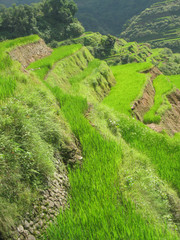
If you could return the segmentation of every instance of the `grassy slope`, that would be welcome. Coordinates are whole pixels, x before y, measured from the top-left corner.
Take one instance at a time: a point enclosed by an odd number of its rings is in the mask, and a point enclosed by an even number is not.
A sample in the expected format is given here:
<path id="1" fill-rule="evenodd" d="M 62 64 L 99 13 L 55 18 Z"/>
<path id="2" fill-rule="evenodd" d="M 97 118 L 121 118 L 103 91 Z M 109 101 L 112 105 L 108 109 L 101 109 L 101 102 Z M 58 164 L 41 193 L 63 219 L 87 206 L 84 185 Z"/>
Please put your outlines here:
<path id="1" fill-rule="evenodd" d="M 0 234 L 9 239 L 10 228 L 16 226 L 21 218 L 29 209 L 30 213 L 32 205 L 40 196 L 38 191 L 47 187 L 47 177 L 52 178 L 54 171 L 54 164 L 56 160 L 54 156 L 55 151 L 61 155 L 61 151 L 67 147 L 65 146 L 70 146 L 73 141 L 72 133 L 65 122 L 60 109 L 53 94 L 32 74 L 24 74 L 21 70 L 20 64 L 11 60 L 7 53 L 14 47 L 39 40 L 38 36 L 32 36 L 28 37 L 0 43 L 1 57 L 0 66 L 1 70 L 0 74 L 1 78 L 0 87 L 1 91 L 0 100 L 1 104 L 0 115 L 0 202 Z"/>
<path id="2" fill-rule="evenodd" d="M 118 37 L 113 37 L 115 41 L 113 45 L 109 46 L 107 43 L 108 37 L 107 35 L 103 35 L 97 32 L 98 33 L 92 33 L 86 32 L 88 33 L 84 33 L 81 37 L 73 39 L 69 39 L 61 42 L 57 45 L 81 44 L 87 47 L 88 49 L 94 57 L 105 60 L 109 65 L 114 65 L 130 63 L 135 62 L 144 62 L 147 57 L 151 54 L 151 49 L 145 44 L 140 44 L 133 42 L 131 42 L 127 43 L 124 39 L 116 38 Z"/>
<path id="3" fill-rule="evenodd" d="M 36 163 L 34 157 L 39 161 L 38 164 L 41 172 L 44 166 L 48 166 L 48 160 L 51 166 L 53 158 L 53 149 L 59 145 L 58 139 L 63 139 L 65 133 L 60 128 L 57 135 L 57 130 L 62 124 L 58 125 L 55 119 L 57 119 L 56 113 L 60 111 L 58 107 L 52 106 L 55 101 L 54 97 L 58 100 L 62 112 L 74 133 L 81 143 L 84 159 L 83 168 L 69 171 L 69 175 L 71 186 L 71 191 L 70 208 L 58 216 L 57 225 L 52 225 L 47 234 L 49 239 L 147 239 L 178 239 L 175 233 L 166 229 L 165 223 L 160 221 L 151 221 L 153 216 L 143 216 L 142 211 L 139 212 L 136 206 L 124 192 L 121 185 L 121 168 L 124 157 L 124 151 L 128 149 L 127 145 L 124 145 L 115 138 L 110 140 L 110 135 L 105 138 L 89 124 L 89 121 L 83 116 L 88 108 L 87 101 L 99 105 L 98 98 L 103 96 L 105 90 L 113 77 L 106 64 L 93 59 L 86 51 L 81 49 L 72 57 L 65 58 L 55 65 L 52 72 L 48 75 L 44 86 L 32 75 L 28 82 L 21 80 L 17 85 L 19 93 L 14 100 L 12 108 L 15 113 L 14 121 L 10 121 L 12 118 L 2 117 L 7 120 L 7 136 L 12 129 L 11 137 L 15 135 L 15 148 L 9 150 L 17 153 L 16 159 L 18 164 L 19 158 L 26 159 L 23 155 L 19 155 L 25 144 L 31 149 L 25 148 L 25 153 L 30 153 L 31 160 Z M 119 116 L 118 125 L 114 127 L 114 122 L 109 122 L 108 114 L 105 112 L 109 129 L 121 132 L 123 138 L 127 143 L 140 151 L 140 155 L 139 159 L 143 158 L 141 152 L 149 157 L 156 167 L 160 175 L 179 190 L 177 171 L 179 168 L 175 161 L 179 155 L 178 142 L 172 141 L 149 130 L 150 133 L 146 132 L 144 126 L 137 122 L 129 120 L 125 117 Z M 22 126 L 13 128 L 14 123 L 18 123 L 17 119 L 22 119 L 22 124 L 27 129 L 31 128 L 29 142 L 26 138 L 21 142 L 17 142 L 18 137 L 14 134 L 17 129 L 21 130 L 22 136 L 26 135 Z M 139 80 L 140 75 L 136 72 L 150 67 L 150 64 L 138 65 L 132 64 L 127 67 L 125 72 L 134 71 L 129 76 L 128 80 L 135 75 Z M 143 75 L 142 81 L 135 86 L 132 91 L 133 97 L 137 97 L 146 79 L 145 75 Z M 159 151 L 159 145 L 149 147 L 147 139 L 153 141 L 157 141 L 162 146 L 162 151 Z M 49 68 L 45 68 L 44 74 L 39 74 L 39 68 L 34 71 L 42 81 Z M 41 143 L 42 148 L 32 149 L 31 144 L 34 141 Z M 42 151 L 47 148 L 50 149 L 47 159 L 37 157 L 39 153 L 41 157 L 46 155 Z M 45 66 L 48 66 L 55 62 L 51 57 L 45 59 Z M 38 185 L 36 172 L 39 168 L 31 168 L 36 171 L 31 174 L 35 179 L 34 183 Z M 69 64 L 75 65 L 77 70 L 71 75 Z M 58 71 L 57 77 L 59 81 L 53 81 L 53 72 Z M 131 100 L 129 97 L 126 103 L 126 114 Z M 65 81 L 66 88 L 60 89 L 61 81 Z M 164 170 L 160 164 L 162 160 L 168 171 L 162 171 Z M 8 212 L 11 213 L 14 206 L 9 204 Z M 129 159 L 129 154 L 134 151 L 130 149 L 127 152 L 127 159 Z M 65 68 L 68 73 L 62 72 L 62 63 Z M 137 85 L 139 90 L 135 95 L 134 90 Z M 51 172 L 46 168 L 47 172 L 39 176 L 41 176 Z M 113 96 L 111 96 L 111 106 L 113 102 Z M 37 150 L 37 156 L 32 152 Z M 47 87 L 50 89 L 54 96 L 50 93 Z M 118 95 L 114 95 L 115 102 Z M 101 109 L 98 114 L 104 113 Z M 80 69 L 82 63 L 85 67 Z M 38 66 L 39 67 L 43 66 L 44 62 Z M 6 159 L 11 159 L 8 154 Z M 5 112 L 9 113 L 9 107 Z M 171 159 L 171 167 L 168 160 Z M 33 65 L 35 69 L 36 65 L 38 62 Z M 48 113 L 47 108 L 52 113 Z M 133 128 L 133 132 L 128 130 Z M 123 86 L 118 85 L 119 89 Z M 5 139 L 7 144 L 10 143 Z M 70 51 L 74 49 L 74 45 Z M 3 207 L 4 202 L 1 201 Z M 35 138 L 33 133 L 36 133 Z M 87 56 L 89 63 L 87 63 Z M 54 121 L 52 124 L 52 117 Z M 129 186 L 129 179 L 127 183 Z"/>
<path id="4" fill-rule="evenodd" d="M 168 76 L 174 85 L 179 89 L 180 89 L 180 75 L 170 75 L 172 76 Z"/>
<path id="5" fill-rule="evenodd" d="M 174 148 L 173 146 L 173 140 L 168 139 L 153 132 L 147 130 L 143 127 L 137 123 L 130 122 L 125 125 L 126 118 L 122 119 L 122 124 L 121 121 L 118 123 L 123 137 L 132 147 L 134 147 L 150 157 L 153 163 L 156 165 L 161 177 L 174 185 L 180 192 L 180 188 L 179 181 L 180 181 L 178 172 L 179 170 L 179 145 L 174 139 Z M 111 91 L 108 97 L 105 98 L 103 102 L 109 106 L 113 106 L 114 109 L 120 113 L 125 113 L 126 115 L 130 115 L 130 105 L 135 98 L 139 95 L 143 85 L 139 80 L 139 76 L 136 71 L 141 64 L 134 64 L 128 66 L 129 65 L 112 67 L 114 73 L 117 80 L 117 84 Z M 164 81 L 164 88 L 158 86 L 161 85 L 161 82 L 156 82 L 155 83 L 159 88 L 158 96 L 156 93 L 155 99 L 157 99 L 157 106 L 155 102 L 155 107 L 159 106 L 162 98 L 162 93 L 166 92 L 172 88 L 172 84 L 168 82 Z M 127 70 L 128 69 L 128 72 L 125 77 L 122 70 L 123 68 Z M 133 82 L 134 86 L 127 93 L 127 85 L 131 87 Z M 162 80 L 163 82 L 165 77 L 163 75 L 156 78 Z M 142 67 L 147 67 L 144 63 L 139 70 L 142 70 Z M 121 99 L 121 101 L 118 100 Z"/>
<path id="6" fill-rule="evenodd" d="M 154 47 L 167 47 L 171 48 L 174 52 L 179 52 L 179 33 L 180 27 L 179 4 L 179 0 L 170 1 L 164 0 L 154 4 L 149 8 L 148 8 L 142 12 L 137 16 L 133 17 L 127 25 L 125 31 L 120 35 L 124 38 L 128 39 L 132 41 L 145 42 L 149 41 Z"/>
<path id="7" fill-rule="evenodd" d="M 141 94 L 142 88 L 147 80 L 147 76 L 144 74 L 138 73 L 141 71 L 146 70 L 152 66 L 152 64 L 150 63 L 135 63 L 131 64 L 123 65 L 119 66 L 115 66 L 111 67 L 112 70 L 115 77 L 116 77 L 117 83 L 112 89 L 108 97 L 104 99 L 104 103 L 113 108 L 114 110 L 119 111 L 126 114 L 130 116 L 131 114 L 131 106 L 134 100 Z"/>
<path id="8" fill-rule="evenodd" d="M 82 85 L 87 84 L 89 80 L 88 75 L 96 72 L 100 61 L 92 59 L 87 66 L 82 72 L 75 72 L 73 76 L 65 77 L 66 85 L 61 83 L 65 80 L 61 76 L 62 69 L 61 66 L 64 63 L 60 61 L 49 75 L 46 80 L 49 84 L 53 84 L 54 87 L 49 86 L 59 102 L 62 110 L 73 131 L 79 140 L 82 146 L 84 159 L 83 168 L 68 172 L 71 185 L 71 190 L 70 209 L 65 210 L 64 214 L 60 214 L 57 220 L 57 224 L 51 226 L 47 234 L 49 239 L 119 239 L 119 237 L 123 239 L 141 238 L 150 239 L 176 239 L 175 235 L 162 231 L 160 225 L 154 223 L 150 224 L 146 222 L 145 218 L 140 215 L 131 201 L 125 198 L 119 190 L 119 185 L 118 166 L 121 166 L 122 152 L 122 145 L 114 141 L 103 138 L 96 130 L 92 128 L 88 121 L 85 119 L 84 114 L 88 107 L 86 99 L 77 95 L 77 93 L 84 95 L 95 103 L 95 98 L 91 96 L 92 93 L 90 89 L 94 85 L 89 86 L 84 94 Z M 131 77 L 137 74 L 138 80 L 141 75 L 136 72 L 142 70 L 149 68 L 152 64 L 143 64 L 137 65 L 133 64 L 125 69 L 126 75 L 129 68 L 133 71 Z M 136 83 L 133 89 L 138 85 L 140 91 L 132 91 L 134 98 L 140 93 L 141 89 L 146 80 L 145 75 L 142 75 L 142 81 Z M 58 71 L 56 87 L 53 82 L 53 72 Z M 128 108 L 131 101 L 130 99 L 126 106 L 126 113 L 128 113 Z M 124 129 L 128 127 L 128 122 L 124 125 Z M 62 85 L 63 91 L 58 87 Z M 115 101 L 118 97 L 114 95 Z M 144 129 L 140 129 L 141 134 Z M 69 57 L 65 62 L 71 59 Z M 82 56 L 78 55 L 82 60 Z"/>
<path id="9" fill-rule="evenodd" d="M 81 44 L 77 44 L 69 46 L 65 46 L 58 48 L 54 49 L 51 55 L 42 59 L 39 60 L 35 62 L 30 64 L 28 67 L 28 69 L 32 69 L 36 71 L 36 73 L 40 79 L 43 79 L 47 73 L 52 67 L 56 62 L 74 53 L 79 50 L 82 46 Z"/>
<path id="10" fill-rule="evenodd" d="M 57 225 L 52 225 L 48 233 L 48 238 L 51 239 L 129 239 L 137 238 L 154 239 L 171 239 L 171 236 L 168 232 L 164 233 L 153 227 L 153 224 L 147 224 L 146 220 L 141 217 L 136 211 L 130 200 L 125 199 L 119 190 L 117 171 L 121 156 L 121 149 L 120 145 L 102 138 L 89 124 L 82 114 L 87 108 L 87 102 L 78 97 L 71 97 L 66 95 L 64 100 L 61 92 L 57 87 L 55 93 L 61 103 L 65 115 L 77 137 L 79 138 L 83 148 L 84 162 L 82 170 L 78 169 L 69 174 L 71 186 L 71 192 L 70 209 L 65 211 L 64 214 L 60 214 L 57 220 Z M 177 237 L 172 235 L 172 239 Z"/>
<path id="11" fill-rule="evenodd" d="M 0 100 L 4 99 L 7 97 L 12 95 L 15 89 L 16 85 L 16 81 L 19 80 L 24 77 L 22 74 L 18 73 L 18 66 L 15 66 L 12 61 L 8 54 L 8 52 L 12 50 L 14 47 L 33 42 L 39 40 L 39 37 L 35 35 L 35 36 L 28 37 L 24 38 L 20 38 L 13 41 L 5 41 L 0 43 L 0 87 L 1 85 L 0 94 Z"/>

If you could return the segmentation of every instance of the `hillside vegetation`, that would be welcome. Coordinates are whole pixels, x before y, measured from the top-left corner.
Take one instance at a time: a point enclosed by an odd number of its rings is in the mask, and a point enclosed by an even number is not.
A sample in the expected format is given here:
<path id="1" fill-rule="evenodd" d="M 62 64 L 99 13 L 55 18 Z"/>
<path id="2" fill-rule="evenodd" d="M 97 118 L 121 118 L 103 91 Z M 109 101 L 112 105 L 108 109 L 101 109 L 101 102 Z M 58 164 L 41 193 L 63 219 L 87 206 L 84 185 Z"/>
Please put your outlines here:
<path id="1" fill-rule="evenodd" d="M 97 31 L 103 34 L 107 34 L 109 33 L 115 35 L 119 35 L 122 30 L 123 25 L 125 24 L 127 20 L 128 20 L 135 15 L 139 14 L 141 11 L 148 7 L 152 4 L 156 2 L 158 2 L 158 0 L 148 0 L 150 1 L 142 0 L 131 1 L 129 0 L 120 0 L 122 1 L 114 0 L 85 0 L 87 1 L 79 0 L 75 0 L 78 6 L 79 12 L 78 10 L 77 16 L 79 20 L 83 23 L 83 25 L 87 31 Z"/>
<path id="2" fill-rule="evenodd" d="M 150 1 L 142 0 L 138 0 L 134 1 L 128 0 L 120 0 L 122 1 L 114 0 L 85 0 L 87 1 L 79 0 L 73 1 L 76 2 L 78 7 L 77 17 L 83 25 L 87 31 L 97 31 L 103 34 L 108 34 L 119 35 L 123 28 L 123 26 L 129 19 L 138 14 L 145 9 L 150 6 L 154 3 L 159 2 L 159 0 L 148 0 Z M 4 4 L 5 6 L 10 7 L 13 3 L 20 4 L 28 4 L 38 2 L 41 0 L 14 0 L 16 1 L 10 0 L 0 0 L 0 4 Z"/>
<path id="3" fill-rule="evenodd" d="M 78 37 L 83 33 L 84 29 L 78 20 L 74 16 L 77 10 L 77 6 L 73 1 L 65 0 L 61 1 L 55 0 L 48 0 L 32 5 L 18 5 L 20 6 L 13 5 L 13 7 L 8 8 L 0 7 L 0 40 L 12 39 L 14 38 L 26 36 L 33 34 L 37 34 L 47 42 L 51 42 L 53 40 L 61 41 L 68 38 L 73 37 Z"/>
<path id="4" fill-rule="evenodd" d="M 179 205 L 180 183 L 179 169 L 180 143 L 178 134 L 171 138 L 165 133 L 157 133 L 139 121 L 135 119 L 131 107 L 134 101 L 140 99 L 147 83 L 151 77 L 150 72 L 157 52 L 152 54 L 148 46 L 129 43 L 115 37 L 89 33 L 79 38 L 69 40 L 69 46 L 65 41 L 58 43 L 59 47 L 52 50 L 37 60 L 34 59 L 26 69 L 19 63 L 22 59 L 21 55 L 14 62 L 9 54 L 13 49 L 22 46 L 21 50 L 33 47 L 32 43 L 40 44 L 39 37 L 35 36 L 0 42 L 1 60 L 0 66 L 1 70 L 0 81 L 1 92 L 0 125 L 1 136 L 0 151 L 0 237 L 4 239 L 19 238 L 25 239 L 30 235 L 44 239 L 94 239 L 124 239 L 171 240 L 179 239 Z M 70 187 L 67 191 L 69 195 L 67 206 L 62 213 L 60 207 L 57 219 L 54 214 L 48 219 L 44 213 L 38 211 L 43 224 L 30 230 L 23 220 L 36 222 L 32 214 L 27 218 L 26 212 L 34 213 L 33 202 L 37 201 L 36 208 L 41 209 L 42 205 L 41 198 L 46 190 L 50 190 L 50 181 L 54 180 L 59 165 L 61 172 L 65 171 L 68 176 Z M 156 90 L 159 107 L 162 95 L 171 90 L 172 83 L 179 86 L 177 77 L 171 76 L 171 82 L 166 81 L 166 76 L 162 75 L 154 80 Z M 118 66 L 108 67 L 109 58 L 118 55 Z M 134 63 L 125 62 L 121 65 L 124 52 Z M 101 45 L 104 52 L 99 59 L 94 58 L 98 52 Z M 83 157 L 77 158 L 75 154 L 78 148 Z M 17 228 L 22 223 L 25 230 Z M 52 206 L 47 205 L 48 210 L 52 212 Z M 159 87 L 162 80 L 164 88 Z M 49 225 L 47 232 L 43 227 Z M 78 164 L 78 159 L 82 159 L 80 165 Z M 53 195 L 48 198 L 53 200 Z M 117 64 L 113 60 L 112 65 Z"/>
<path id="5" fill-rule="evenodd" d="M 163 182 L 156 174 L 173 186 L 179 193 L 179 182 L 178 178 L 179 160 L 179 141 L 175 139 L 171 139 L 165 135 L 160 135 L 147 128 L 142 124 L 123 115 L 124 111 L 123 107 L 118 106 L 117 98 L 114 89 L 119 89 L 119 95 L 124 97 L 127 108 L 126 114 L 130 115 L 130 109 L 131 103 L 134 99 L 139 97 L 148 76 L 142 74 L 142 82 L 133 81 L 136 74 L 138 81 L 141 74 L 136 71 L 144 71 L 152 67 L 151 63 L 136 64 L 112 67 L 115 76 L 118 83 L 112 90 L 103 103 L 98 102 L 107 94 L 108 82 L 112 85 L 113 76 L 107 78 L 109 71 L 106 64 L 93 59 L 86 49 L 83 48 L 73 56 L 63 59 L 55 65 L 48 75 L 44 74 L 45 78 L 45 84 L 49 87 L 56 97 L 66 118 L 70 125 L 73 132 L 80 141 L 83 151 L 84 159 L 82 169 L 70 170 L 69 175 L 71 187 L 69 204 L 70 208 L 65 210 L 64 214 L 60 214 L 54 224 L 50 226 L 46 238 L 51 239 L 94 239 L 105 238 L 112 239 L 120 237 L 124 239 L 141 238 L 145 236 L 148 239 L 176 239 L 176 235 L 172 232 L 161 230 L 167 220 L 170 225 L 169 219 L 171 219 L 169 210 L 170 202 L 165 200 L 170 190 L 162 187 Z M 134 170 L 130 171 L 129 167 L 131 156 L 134 163 L 134 168 L 140 168 L 139 173 Z M 127 94 L 126 88 L 130 83 L 135 85 L 128 92 L 131 97 L 130 99 L 125 98 Z M 38 62 L 33 63 L 29 68 L 41 67 Z M 144 189 L 148 186 L 151 190 L 146 200 L 147 190 Z M 122 68 L 130 73 L 125 78 Z M 143 178 L 146 182 L 145 186 L 139 186 Z M 146 216 L 142 213 L 144 210 L 143 203 L 146 207 Z M 82 53 L 88 61 L 82 61 Z M 137 192 L 137 188 L 142 190 L 138 192 L 138 196 L 132 192 Z M 138 207 L 133 203 L 132 199 L 138 202 Z M 150 201 L 155 204 L 153 208 L 150 207 Z M 163 215 L 162 207 L 168 216 Z M 104 104 L 110 105 L 110 109 L 106 108 Z M 39 68 L 35 72 L 39 77 Z M 165 222 L 161 221 L 162 215 L 164 216 Z M 152 211 L 157 218 L 153 219 Z M 157 201 L 161 205 L 159 206 L 154 203 Z M 117 71 L 123 75 L 116 74 Z M 116 110 L 112 109 L 117 105 Z M 154 184 L 150 186 L 152 180 Z M 147 225 L 147 221 L 152 223 Z M 85 114 L 86 110 L 90 113 Z M 50 60 L 49 56 L 46 61 Z M 123 76 L 125 80 L 123 83 Z M 84 117 L 87 116 L 89 120 Z"/>
<path id="6" fill-rule="evenodd" d="M 87 47 L 88 49 L 94 57 L 104 60 L 110 65 L 114 65 L 130 63 L 135 62 L 144 62 L 148 56 L 150 56 L 152 53 L 151 49 L 150 49 L 148 44 L 138 44 L 134 42 L 127 42 L 123 39 L 118 38 L 109 34 L 107 35 L 103 35 L 99 33 L 88 32 L 83 34 L 79 37 L 74 39 L 69 39 L 56 44 L 55 46 L 60 46 L 72 44 L 81 44 Z"/>
<path id="7" fill-rule="evenodd" d="M 133 17 L 124 27 L 125 29 L 121 36 L 122 37 L 131 41 L 145 42 L 149 42 L 154 47 L 166 47 L 170 48 L 175 52 L 179 52 L 180 50 L 180 11 L 180 0 L 175 0 L 169 1 L 161 1 L 154 4 L 150 7 L 141 12 L 139 15 Z"/>
<path id="8" fill-rule="evenodd" d="M 32 203 L 37 201 L 41 197 L 40 192 L 48 187 L 48 179 L 52 179 L 55 171 L 55 166 L 60 158 L 62 162 L 64 153 L 67 157 L 69 152 L 76 148 L 76 144 L 73 135 L 65 121 L 60 109 L 52 93 L 36 78 L 32 75 L 26 74 L 21 71 L 21 65 L 17 62 L 12 61 L 8 53 L 14 48 L 39 41 L 38 35 L 9 41 L 5 41 L 0 44 L 1 57 L 0 92 L 0 100 L 1 104 L 0 115 L 0 130 L 1 134 L 0 149 L 0 216 L 0 236 L 6 239 L 11 237 L 10 233 L 19 222 L 27 211 L 33 212 Z M 80 47 L 72 46 L 70 54 L 76 51 Z"/>

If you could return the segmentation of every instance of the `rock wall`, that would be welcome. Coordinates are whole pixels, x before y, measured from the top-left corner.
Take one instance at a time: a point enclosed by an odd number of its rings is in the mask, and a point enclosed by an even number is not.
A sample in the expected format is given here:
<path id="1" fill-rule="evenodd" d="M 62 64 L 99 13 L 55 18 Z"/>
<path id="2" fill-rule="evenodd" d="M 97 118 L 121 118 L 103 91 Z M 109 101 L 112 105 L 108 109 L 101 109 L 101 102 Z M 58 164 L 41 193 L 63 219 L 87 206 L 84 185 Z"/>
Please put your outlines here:
<path id="1" fill-rule="evenodd" d="M 31 63 L 35 61 L 51 54 L 52 50 L 52 49 L 48 47 L 42 39 L 39 40 L 39 41 L 32 43 L 26 45 L 20 46 L 16 48 L 9 53 L 12 59 L 15 60 L 19 61 L 22 65 L 23 68 L 25 68 Z"/>
<path id="2" fill-rule="evenodd" d="M 13 235 L 7 239 L 16 240 L 32 240 L 41 239 L 41 238 L 45 232 L 47 227 L 64 208 L 68 207 L 67 203 L 68 197 L 68 191 L 69 187 L 70 187 L 66 168 L 64 164 L 64 159 L 66 164 L 70 164 L 72 166 L 75 164 L 81 164 L 82 160 L 82 154 L 79 148 L 77 143 L 77 139 L 74 139 L 74 143 L 66 148 L 62 149 L 62 155 L 55 156 L 56 160 L 55 166 L 56 168 L 53 179 L 48 179 L 47 189 L 42 190 L 39 194 L 40 197 L 36 199 L 33 205 L 32 210 L 26 213 L 22 222 L 17 228 L 13 230 L 11 235 Z"/>

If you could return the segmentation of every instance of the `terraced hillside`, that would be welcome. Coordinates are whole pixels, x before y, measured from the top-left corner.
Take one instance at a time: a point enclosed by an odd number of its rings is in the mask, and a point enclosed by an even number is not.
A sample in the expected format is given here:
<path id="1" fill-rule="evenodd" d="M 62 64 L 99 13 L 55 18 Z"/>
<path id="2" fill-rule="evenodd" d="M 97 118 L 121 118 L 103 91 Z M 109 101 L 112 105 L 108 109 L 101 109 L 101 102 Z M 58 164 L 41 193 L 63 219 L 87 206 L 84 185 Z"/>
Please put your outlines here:
<path id="1" fill-rule="evenodd" d="M 180 189 L 179 168 L 180 143 L 178 134 L 174 137 L 170 137 L 166 134 L 157 133 L 136 119 L 131 107 L 134 102 L 142 97 L 147 84 L 152 77 L 154 67 L 148 55 L 146 62 L 126 64 L 109 67 L 106 62 L 95 58 L 86 47 L 80 44 L 66 45 L 53 49 L 46 48 L 36 35 L 27 38 L 4 42 L 0 45 L 2 53 L 1 70 L 2 75 L 1 115 L 1 135 L 0 156 L 1 164 L 0 175 L 1 179 L 0 192 L 0 231 L 2 239 L 18 238 L 25 239 L 97 239 L 155 239 L 170 240 L 179 239 L 179 197 Z M 33 44 L 37 44 L 44 53 L 39 54 L 39 59 L 30 55 Z M 172 82 L 176 84 L 177 80 L 172 77 Z M 5 76 L 9 80 L 4 82 Z"/>
<path id="2" fill-rule="evenodd" d="M 176 0 L 168 1 L 166 0 L 155 3 L 150 7 L 146 9 L 138 15 L 133 17 L 125 26 L 125 30 L 121 35 L 121 37 L 127 39 L 131 41 L 145 42 L 149 42 L 154 47 L 166 47 L 170 48 L 175 52 L 180 52 L 180 1 Z"/>
<path id="3" fill-rule="evenodd" d="M 87 31 L 97 31 L 103 34 L 112 34 L 118 36 L 122 32 L 123 26 L 127 21 L 135 15 L 139 14 L 148 7 L 150 7 L 153 3 L 160 2 L 159 0 L 148 0 L 150 1 L 142 0 L 138 0 L 134 1 L 128 0 L 123 0 L 119 1 L 115 0 L 85 0 L 87 1 L 79 0 L 74 0 L 77 4 L 78 8 L 77 17 L 81 22 Z M 13 3 L 20 4 L 28 4 L 40 2 L 42 0 L 0 0 L 0 4 L 3 4 L 8 7 L 12 6 Z"/>
<path id="4" fill-rule="evenodd" d="M 151 49 L 150 49 L 148 44 L 138 44 L 135 42 L 127 42 L 123 39 L 121 39 L 111 35 L 103 35 L 97 32 L 96 33 L 90 32 L 88 32 L 83 34 L 79 37 L 74 39 L 69 39 L 61 42 L 57 45 L 60 46 L 72 44 L 81 44 L 87 47 L 88 49 L 94 57 L 104 60 L 110 65 L 124 64 L 128 63 L 137 62 L 144 62 L 152 53 Z"/>
<path id="5" fill-rule="evenodd" d="M 123 24 L 133 16 L 138 14 L 146 8 L 153 4 L 154 3 L 159 1 L 157 0 L 151 0 L 147 1 L 145 0 L 138 0 L 134 1 L 126 0 L 116 1 L 118 0 L 87 0 L 85 1 L 81 0 L 75 0 L 78 6 L 79 11 L 78 11 L 77 15 L 78 19 L 82 22 L 84 26 L 87 31 L 97 31 L 103 34 L 107 34 L 109 33 L 115 35 L 119 35 L 122 30 Z"/>

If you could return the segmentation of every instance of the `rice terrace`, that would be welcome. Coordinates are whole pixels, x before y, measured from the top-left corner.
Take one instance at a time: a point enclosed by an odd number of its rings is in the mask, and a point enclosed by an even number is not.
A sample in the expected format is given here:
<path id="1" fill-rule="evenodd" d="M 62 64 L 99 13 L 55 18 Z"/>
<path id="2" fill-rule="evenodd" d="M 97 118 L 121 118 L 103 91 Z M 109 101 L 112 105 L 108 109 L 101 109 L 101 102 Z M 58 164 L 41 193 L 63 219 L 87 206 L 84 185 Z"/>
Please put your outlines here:
<path id="1" fill-rule="evenodd" d="M 180 18 L 179 12 L 180 0 L 128 1 L 92 0 L 85 1 L 53 0 L 6 1 L 0 0 L 0 240 L 149 240 L 180 240 L 180 44 L 179 40 Z M 143 21 L 147 29 L 142 26 Z"/>

